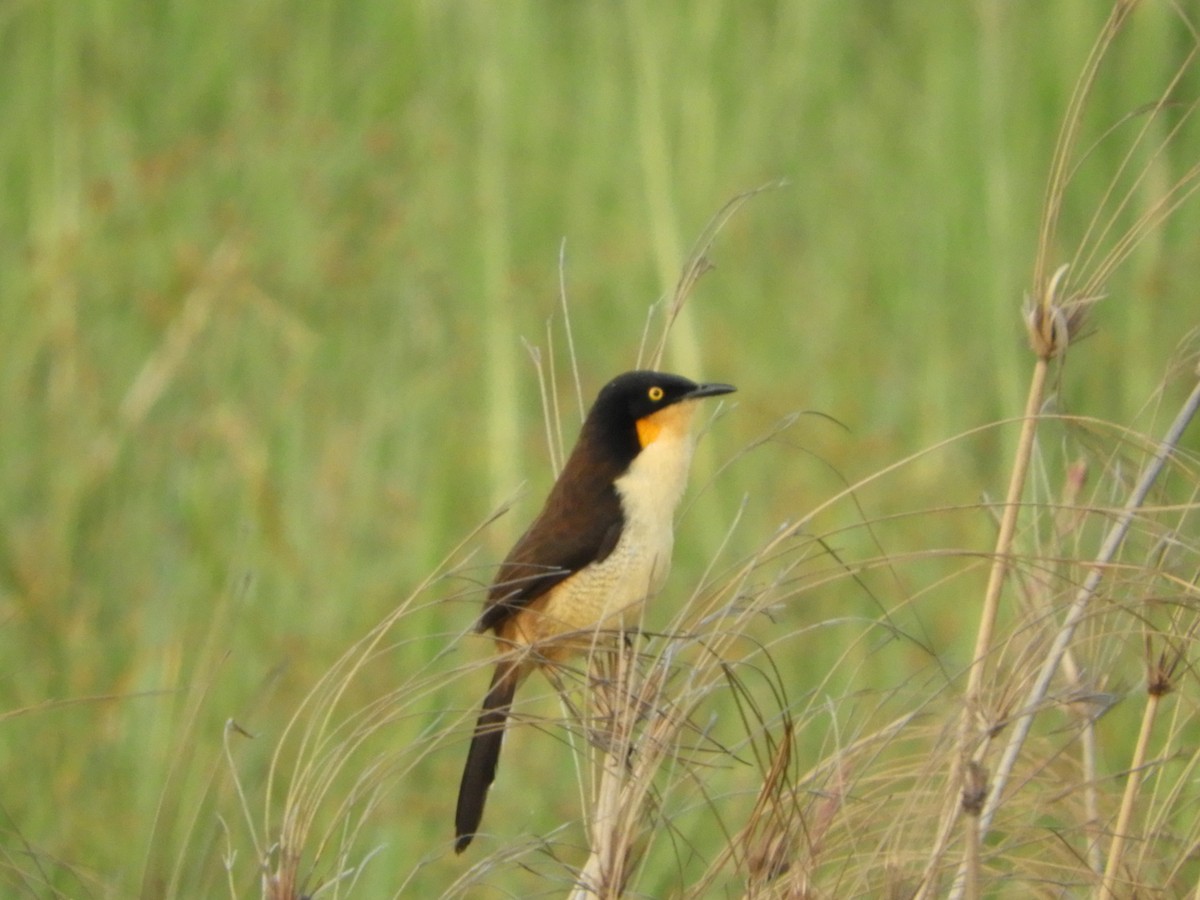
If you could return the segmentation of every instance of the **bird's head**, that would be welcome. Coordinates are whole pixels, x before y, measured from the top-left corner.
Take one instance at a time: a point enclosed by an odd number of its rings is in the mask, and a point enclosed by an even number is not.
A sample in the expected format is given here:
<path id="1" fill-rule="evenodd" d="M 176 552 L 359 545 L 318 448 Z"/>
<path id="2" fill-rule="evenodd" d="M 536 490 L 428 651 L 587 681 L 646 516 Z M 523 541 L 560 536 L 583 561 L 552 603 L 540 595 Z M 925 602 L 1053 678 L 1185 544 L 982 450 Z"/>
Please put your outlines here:
<path id="1" fill-rule="evenodd" d="M 666 438 L 684 438 L 689 430 L 696 400 L 732 392 L 736 389 L 729 384 L 713 383 L 700 384 L 679 375 L 645 370 L 636 370 L 619 375 L 602 388 L 588 416 L 584 429 L 608 445 L 617 455 L 632 458 L 656 441 Z"/>

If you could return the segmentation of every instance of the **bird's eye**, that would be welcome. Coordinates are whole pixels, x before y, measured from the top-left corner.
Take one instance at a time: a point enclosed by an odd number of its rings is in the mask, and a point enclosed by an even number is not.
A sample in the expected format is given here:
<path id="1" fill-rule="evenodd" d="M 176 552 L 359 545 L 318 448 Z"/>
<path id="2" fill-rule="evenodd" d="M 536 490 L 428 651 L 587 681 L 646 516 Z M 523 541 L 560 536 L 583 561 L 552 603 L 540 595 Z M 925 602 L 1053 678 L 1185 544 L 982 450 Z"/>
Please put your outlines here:
<path id="1" fill-rule="evenodd" d="M 648 396 L 651 401 L 656 402 L 660 401 L 664 397 L 664 392 L 662 388 L 658 386 L 651 386 L 648 391 Z"/>

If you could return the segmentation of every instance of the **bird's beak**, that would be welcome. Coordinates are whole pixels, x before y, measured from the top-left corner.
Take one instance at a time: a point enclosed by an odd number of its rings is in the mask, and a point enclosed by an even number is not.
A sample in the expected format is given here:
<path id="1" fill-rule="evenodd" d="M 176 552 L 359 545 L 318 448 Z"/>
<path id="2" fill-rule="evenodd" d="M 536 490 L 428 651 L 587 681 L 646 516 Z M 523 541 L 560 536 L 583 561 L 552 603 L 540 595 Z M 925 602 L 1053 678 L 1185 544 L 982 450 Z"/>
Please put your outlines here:
<path id="1" fill-rule="evenodd" d="M 720 383 L 710 383 L 700 385 L 685 395 L 685 399 L 696 399 L 730 393 L 736 391 L 736 388 L 732 385 Z"/>

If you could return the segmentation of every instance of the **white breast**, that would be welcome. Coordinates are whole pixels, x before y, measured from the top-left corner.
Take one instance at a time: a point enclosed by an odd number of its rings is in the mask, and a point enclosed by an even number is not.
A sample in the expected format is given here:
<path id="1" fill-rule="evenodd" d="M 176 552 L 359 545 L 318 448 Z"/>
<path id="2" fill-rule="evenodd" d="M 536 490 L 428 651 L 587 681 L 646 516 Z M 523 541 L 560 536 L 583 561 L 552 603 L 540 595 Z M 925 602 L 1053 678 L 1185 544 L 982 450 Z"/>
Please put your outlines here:
<path id="1" fill-rule="evenodd" d="M 604 561 L 585 568 L 555 588 L 538 621 L 537 642 L 575 631 L 610 630 L 638 627 L 644 602 L 662 587 L 671 565 L 674 514 L 685 488 L 693 446 L 687 431 L 662 435 L 635 458 L 628 471 L 615 482 L 625 517 L 624 528 L 616 546 Z M 592 638 L 582 634 L 580 644 L 591 644 Z"/>

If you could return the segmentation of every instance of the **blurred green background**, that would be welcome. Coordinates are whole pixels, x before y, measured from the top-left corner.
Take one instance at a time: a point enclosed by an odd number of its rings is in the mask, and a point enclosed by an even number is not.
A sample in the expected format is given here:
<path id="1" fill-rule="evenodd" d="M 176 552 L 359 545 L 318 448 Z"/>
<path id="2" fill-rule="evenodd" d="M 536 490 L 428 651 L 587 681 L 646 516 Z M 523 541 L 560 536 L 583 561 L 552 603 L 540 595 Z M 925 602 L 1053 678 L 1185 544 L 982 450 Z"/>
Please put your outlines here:
<path id="1" fill-rule="evenodd" d="M 223 722 L 231 718 L 257 737 L 237 744 L 238 771 L 258 805 L 265 762 L 298 701 L 347 646 L 388 613 L 503 501 L 519 495 L 514 511 L 470 541 L 470 577 L 484 582 L 551 481 L 536 375 L 525 340 L 554 362 L 568 442 L 577 421 L 559 302 L 559 253 L 584 394 L 634 363 L 650 303 L 669 294 L 704 223 L 738 192 L 783 179 L 786 184 L 751 199 L 715 241 L 713 263 L 672 334 L 664 366 L 696 378 L 737 383 L 736 407 L 706 438 L 695 483 L 709 483 L 681 524 L 675 589 L 698 576 L 744 497 L 747 507 L 726 554 L 736 560 L 852 480 L 974 426 L 1020 414 L 1030 360 L 1020 322 L 1053 147 L 1075 82 L 1109 9 L 1099 1 L 578 3 L 10 0 L 0 5 L 0 603 L 0 882 L 10 894 L 106 897 L 222 894 L 222 854 L 236 847 L 236 891 L 254 895 L 258 876 L 221 752 Z M 1062 409 L 1152 428 L 1145 406 L 1195 317 L 1196 211 L 1186 208 L 1139 246 L 1108 285 L 1091 335 L 1062 372 Z M 1107 193 L 1145 118 L 1123 122 L 1078 170 L 1049 259 L 1085 270 L 1195 162 L 1200 145 L 1186 129 L 1160 154 L 1171 119 L 1155 120 L 1114 193 Z M 365 896 L 445 890 L 463 867 L 446 856 L 462 732 L 390 789 L 361 843 L 383 849 L 362 883 Z M 1083 149 L 1165 87 L 1192 40 L 1167 3 L 1146 3 L 1106 63 L 1084 122 Z M 1012 430 L 994 429 L 895 473 L 849 520 L 1003 494 Z M 479 599 L 462 577 L 432 590 L 387 663 L 396 675 L 423 667 L 470 624 Z M 469 716 L 483 685 L 471 672 L 428 702 Z M 940 536 L 936 520 L 908 540 L 988 549 L 991 524 L 981 513 L 975 533 Z M 802 409 L 837 419 L 806 416 L 773 441 L 720 468 L 786 415 Z M 423 727 L 420 715 L 380 737 L 401 746 Z M 484 640 L 456 649 L 453 665 L 487 658 Z M 380 675 L 357 687 L 365 701 L 390 687 Z M 966 603 L 944 631 L 974 627 Z M 793 623 L 828 614 L 815 600 Z"/>

